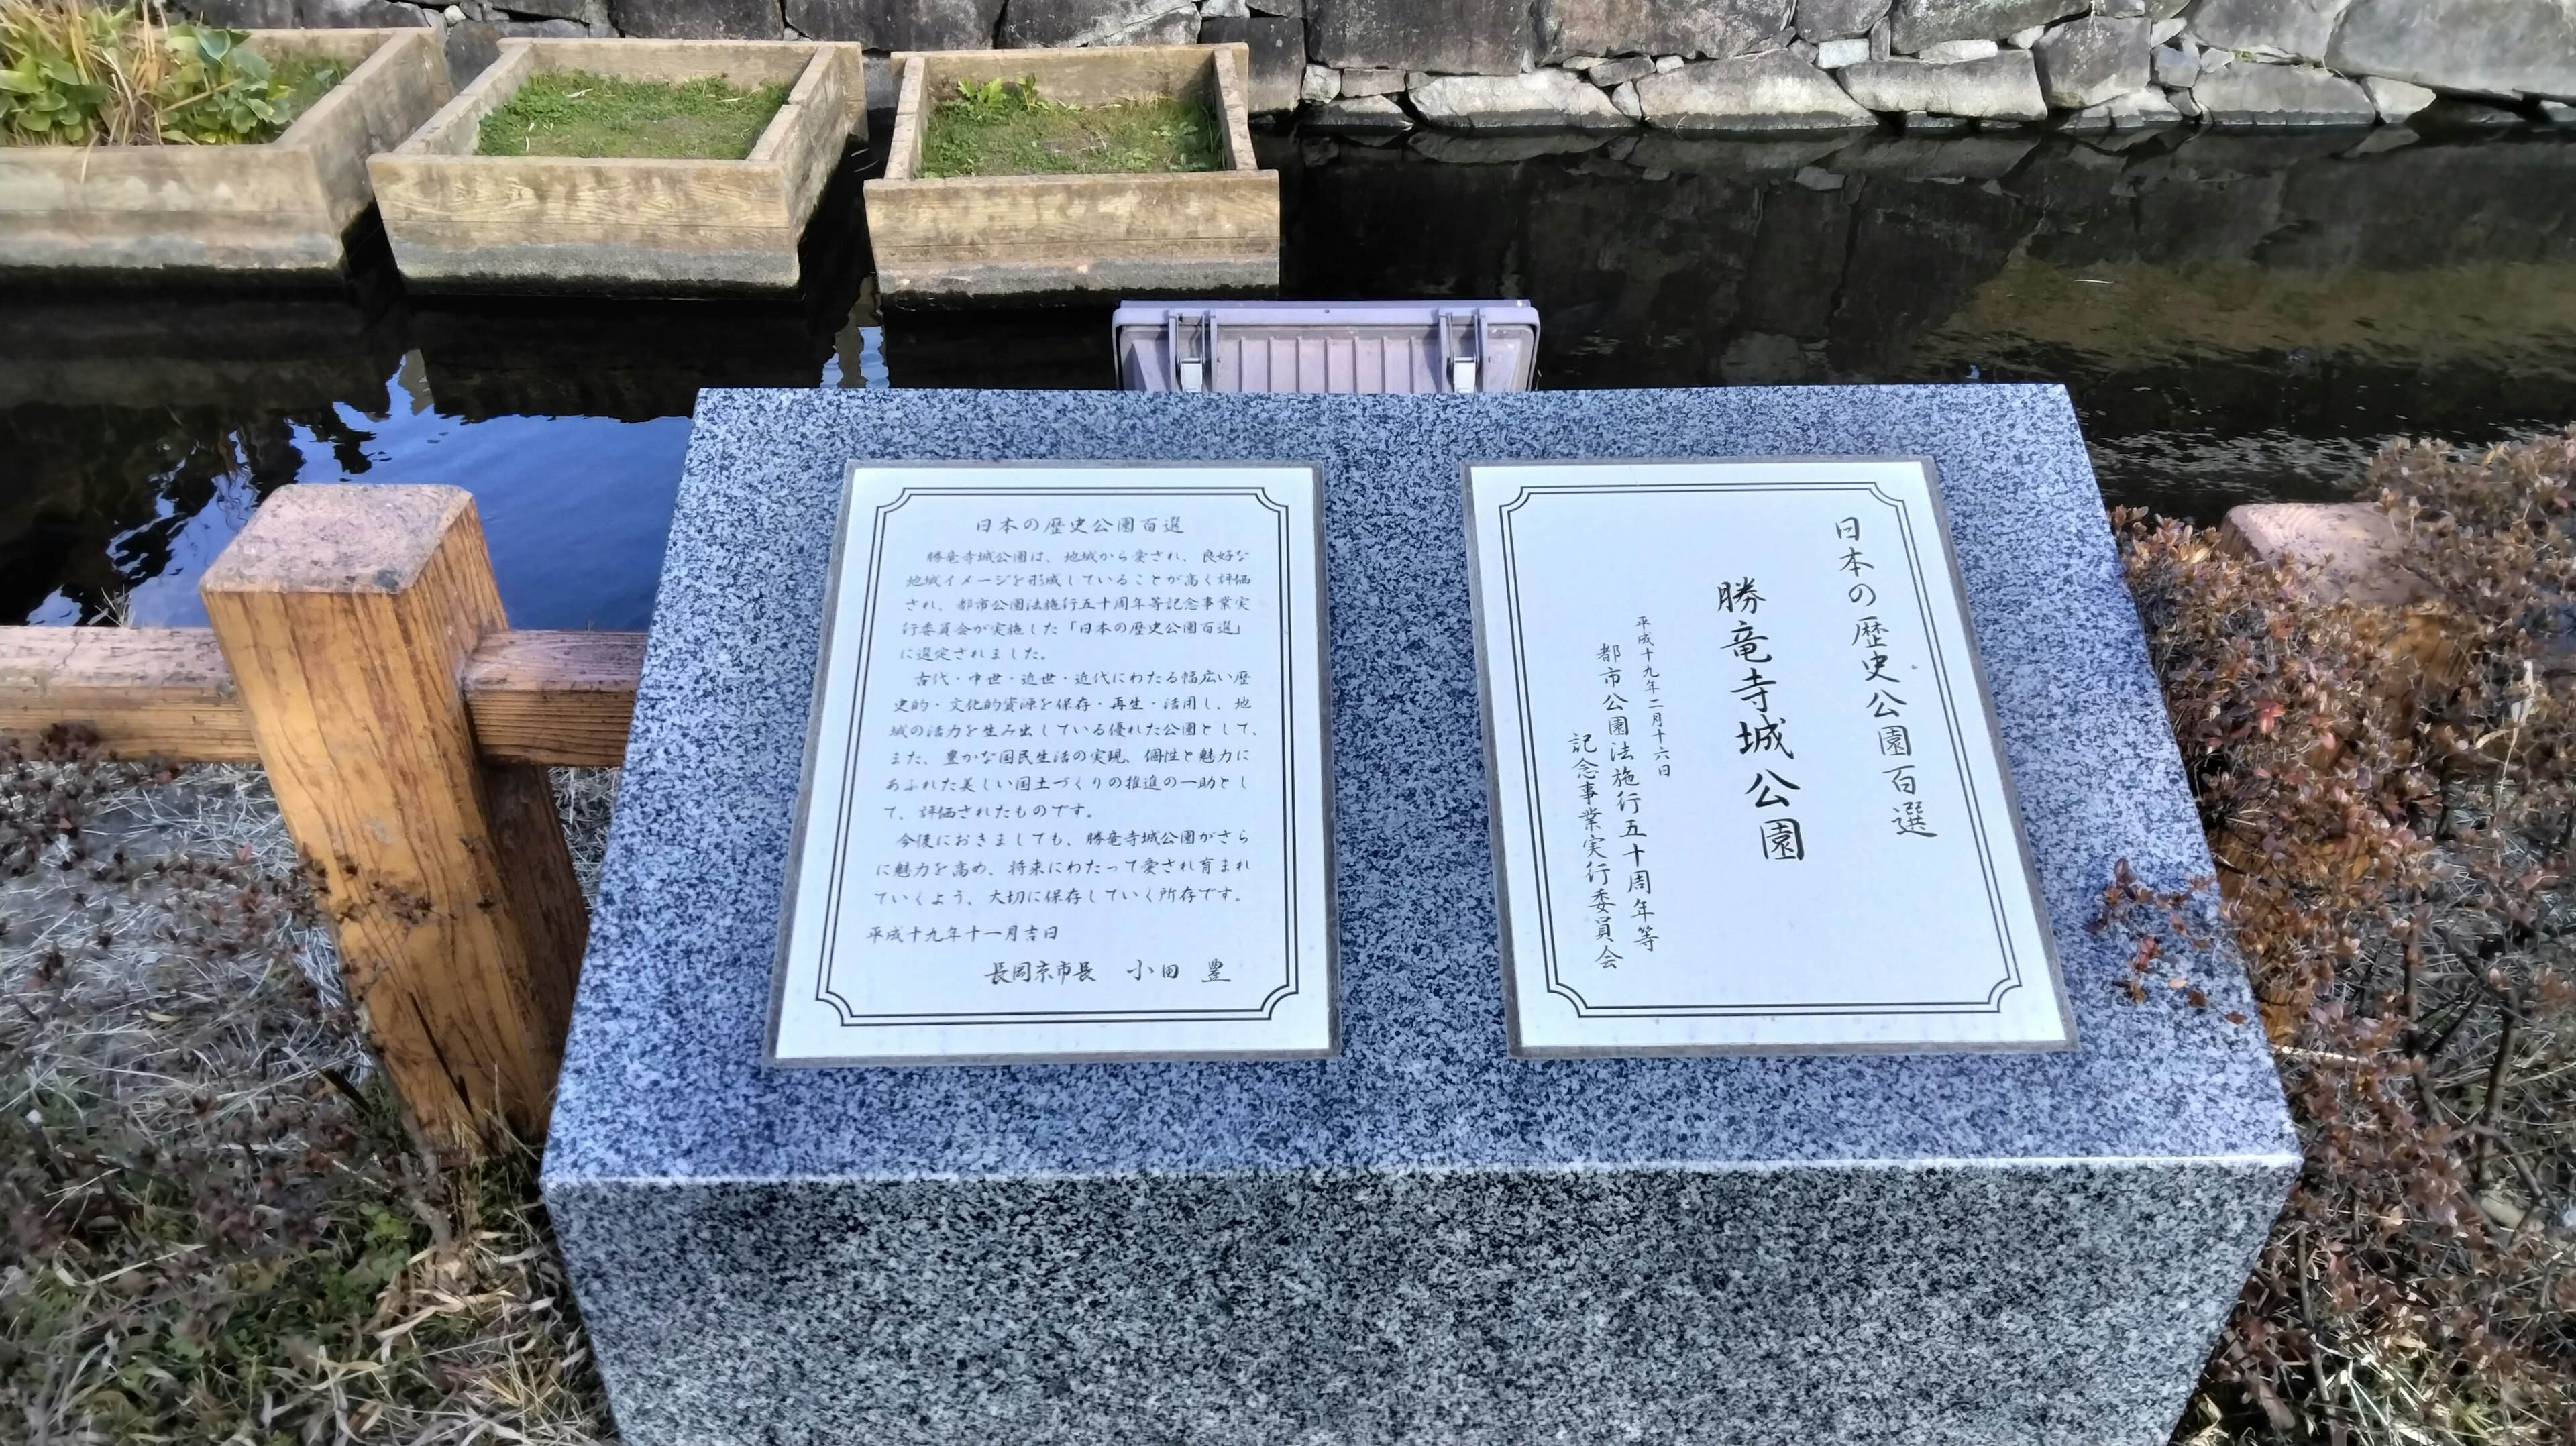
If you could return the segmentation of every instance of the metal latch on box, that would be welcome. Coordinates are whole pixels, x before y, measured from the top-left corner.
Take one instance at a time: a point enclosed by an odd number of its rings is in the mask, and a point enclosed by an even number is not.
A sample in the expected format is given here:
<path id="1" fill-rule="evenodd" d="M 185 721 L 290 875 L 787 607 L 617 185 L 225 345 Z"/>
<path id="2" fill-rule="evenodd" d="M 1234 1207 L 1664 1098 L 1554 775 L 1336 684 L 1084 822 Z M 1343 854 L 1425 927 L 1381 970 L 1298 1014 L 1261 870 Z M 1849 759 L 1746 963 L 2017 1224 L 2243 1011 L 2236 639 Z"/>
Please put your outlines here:
<path id="1" fill-rule="evenodd" d="M 1194 393 L 1206 391 L 1215 353 L 1217 330 L 1216 316 L 1213 311 L 1201 313 L 1198 322 L 1198 355 L 1185 357 L 1181 345 L 1182 312 L 1166 311 L 1165 316 L 1167 346 L 1166 353 L 1171 360 L 1173 371 L 1171 382 L 1175 390 Z"/>
<path id="2" fill-rule="evenodd" d="M 1489 353 L 1489 331 L 1485 310 L 1479 308 L 1466 314 L 1445 310 L 1438 313 L 1439 344 L 1449 391 L 1460 393 L 1473 393 L 1481 390 L 1480 376 L 1484 361 Z M 1474 343 L 1473 355 L 1459 355 L 1452 352 L 1453 325 L 1462 321 L 1471 324 Z"/>

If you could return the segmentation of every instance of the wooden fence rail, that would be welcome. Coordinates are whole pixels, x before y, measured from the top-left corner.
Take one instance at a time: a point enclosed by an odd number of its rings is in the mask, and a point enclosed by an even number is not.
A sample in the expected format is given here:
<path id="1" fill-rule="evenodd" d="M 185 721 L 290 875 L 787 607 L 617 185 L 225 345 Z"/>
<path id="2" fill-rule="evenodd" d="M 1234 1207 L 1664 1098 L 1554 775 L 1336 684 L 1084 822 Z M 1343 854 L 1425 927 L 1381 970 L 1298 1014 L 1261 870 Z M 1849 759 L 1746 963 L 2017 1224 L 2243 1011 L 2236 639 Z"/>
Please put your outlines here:
<path id="1" fill-rule="evenodd" d="M 643 634 L 508 631 L 471 496 L 448 486 L 289 486 L 273 494 L 208 571 L 199 588 L 213 626 L 202 629 L 0 628 L 0 735 L 33 735 L 59 723 L 90 728 L 114 756 L 263 764 L 335 936 L 350 994 L 405 1105 L 431 1139 L 472 1152 L 495 1119 L 533 1138 L 544 1132 L 588 923 L 543 768 L 621 763 L 645 646 Z"/>
<path id="2" fill-rule="evenodd" d="M 259 762 L 249 719 L 212 628 L 0 627 L 0 736 L 31 736 L 60 722 L 87 726 L 116 757 L 160 757 L 183 762 Z M 486 637 L 468 657 L 460 682 L 479 753 L 490 761 L 562 766 L 616 766 L 622 762 L 646 634 L 622 632 L 511 631 Z"/>

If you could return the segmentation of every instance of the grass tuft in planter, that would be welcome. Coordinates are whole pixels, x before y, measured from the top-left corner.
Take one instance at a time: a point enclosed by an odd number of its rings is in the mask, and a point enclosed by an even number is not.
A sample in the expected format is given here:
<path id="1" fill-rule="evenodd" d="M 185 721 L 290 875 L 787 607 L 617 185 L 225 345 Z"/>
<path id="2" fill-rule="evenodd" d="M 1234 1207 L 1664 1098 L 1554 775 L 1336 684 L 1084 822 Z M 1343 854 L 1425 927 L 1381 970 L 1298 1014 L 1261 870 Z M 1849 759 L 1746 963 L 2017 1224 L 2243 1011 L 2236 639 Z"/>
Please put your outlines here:
<path id="1" fill-rule="evenodd" d="M 496 61 L 399 147 L 368 159 L 390 247 L 407 283 L 436 289 L 694 294 L 791 289 L 801 277 L 800 239 L 850 136 L 866 134 L 861 48 L 829 42 L 540 38 L 503 40 Z"/>
<path id="2" fill-rule="evenodd" d="M 582 71 L 536 73 L 506 103 L 481 120 L 477 154 L 492 156 L 553 156 L 735 160 L 747 158 L 790 90 L 783 81 L 740 90 L 722 76 L 704 76 L 676 83 L 619 79 Z"/>
<path id="3" fill-rule="evenodd" d="M 901 53 L 896 56 L 896 116 L 883 174 L 864 185 L 868 228 L 880 294 L 895 304 L 918 300 L 1064 301 L 1124 291 L 1185 295 L 1270 290 L 1279 277 L 1279 176 L 1259 166 L 1248 123 L 1249 47 L 1232 44 Z"/>
<path id="4" fill-rule="evenodd" d="M 1087 107 L 1042 98 L 1035 79 L 994 80 L 977 87 L 959 81 L 957 98 L 943 102 L 932 115 L 922 146 L 921 177 L 1200 172 L 1222 169 L 1225 159 L 1217 123 L 1206 107 L 1192 99 L 1170 96 L 1129 98 Z"/>

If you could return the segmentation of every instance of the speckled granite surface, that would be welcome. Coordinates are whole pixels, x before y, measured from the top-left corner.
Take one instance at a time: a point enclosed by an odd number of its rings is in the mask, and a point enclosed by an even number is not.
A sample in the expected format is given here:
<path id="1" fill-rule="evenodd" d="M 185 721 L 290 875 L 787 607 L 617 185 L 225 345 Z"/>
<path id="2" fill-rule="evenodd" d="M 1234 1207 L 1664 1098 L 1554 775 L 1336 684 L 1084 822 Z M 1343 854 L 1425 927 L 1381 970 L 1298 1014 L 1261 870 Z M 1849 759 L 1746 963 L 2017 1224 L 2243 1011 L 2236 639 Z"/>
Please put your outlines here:
<path id="1" fill-rule="evenodd" d="M 700 399 L 544 1180 L 626 1440 L 660 1443 L 1434 1443 L 1559 1441 L 2162 1444 L 2297 1166 L 2281 1094 L 2234 966 L 2205 964 L 2211 1011 L 2116 997 L 2127 945 L 2083 931 L 2119 858 L 2162 885 L 2209 869 L 2071 408 L 2059 388 L 1988 386 L 1320 398 L 980 392 L 706 392 Z M 836 497 L 849 458 L 1318 459 L 1326 468 L 1345 1053 L 1335 1061 L 768 1071 L 757 1063 Z M 1765 454 L 1928 454 L 1940 463 L 1974 615 L 2082 1037 L 2064 1054 L 1512 1061 L 1505 1048 L 1458 468 L 1468 458 Z"/>

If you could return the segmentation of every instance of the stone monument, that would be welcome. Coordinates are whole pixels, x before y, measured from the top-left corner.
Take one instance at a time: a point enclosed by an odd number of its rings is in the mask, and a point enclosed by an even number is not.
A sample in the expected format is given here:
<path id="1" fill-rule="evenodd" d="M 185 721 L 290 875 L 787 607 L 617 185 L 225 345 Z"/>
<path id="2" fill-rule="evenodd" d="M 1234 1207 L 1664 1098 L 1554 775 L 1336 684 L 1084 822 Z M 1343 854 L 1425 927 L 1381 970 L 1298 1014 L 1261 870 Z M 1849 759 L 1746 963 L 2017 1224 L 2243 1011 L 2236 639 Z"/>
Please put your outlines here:
<path id="1" fill-rule="evenodd" d="M 638 1443 L 1931 1442 L 2162 1446 L 2299 1166 L 2296 1142 L 2240 969 L 2225 956 L 2196 963 L 2210 1006 L 2123 993 L 2131 942 L 2087 926 L 2121 863 L 2161 888 L 2211 872 L 2072 409 L 2057 387 L 1956 386 L 1377 397 L 985 392 L 704 392 L 697 413 L 543 1180 L 624 1437 Z M 811 879 L 899 858 L 903 828 L 834 864 L 798 831 L 830 813 L 804 781 L 822 659 L 846 642 L 833 590 L 843 507 L 874 517 L 939 462 L 1231 471 L 1289 508 L 1307 466 L 1320 475 L 1323 657 L 1311 767 L 1331 780 L 1331 870 L 1272 888 L 1214 937 L 1145 913 L 1028 949 L 945 932 L 1013 927 L 979 868 L 1109 867 L 1151 823 L 1122 816 L 1038 847 L 941 840 L 923 861 L 968 871 L 985 902 L 953 919 L 847 916 L 828 1006 L 799 910 Z M 1547 954 L 1525 920 L 1532 871 L 1514 809 L 1579 788 L 1577 738 L 1648 740 L 1659 698 L 1675 770 L 1629 789 L 1653 834 L 1657 948 L 1640 952 L 1628 876 L 1609 881 L 1619 977 L 1655 958 L 1734 959 L 1738 924 L 1779 969 L 1593 1038 L 1539 1037 Z M 1499 678 L 1489 516 L 1555 471 L 1738 483 L 1808 458 L 1862 459 L 1886 502 L 1629 518 L 1586 593 L 1579 546 L 1518 574 L 1572 631 L 1525 638 L 1531 744 L 1488 756 L 1477 606 L 1490 686 Z M 865 994 L 903 969 L 871 927 L 936 933 L 950 970 L 999 964 L 972 999 L 1158 1000 L 1218 984 L 1158 973 L 1162 962 L 1299 965 L 1338 1009 L 1240 1049 L 1186 1034 L 1084 1049 L 1080 1025 L 1014 1018 L 1015 1044 L 966 1047 L 941 1033 L 967 1005 Z M 1244 616 L 1283 639 L 1282 662 L 1139 693 L 1272 720 L 1187 775 L 1241 779 L 1264 871 L 1322 817 L 1297 806 L 1296 599 Z M 888 609 L 955 571 L 1000 596 L 977 547 L 910 533 Z M 1772 695 L 1714 691 L 1711 669 L 1748 662 L 1714 590 L 1750 580 L 1771 606 L 1746 614 Z M 921 807 L 948 754 L 903 761 L 870 724 L 854 777 Z M 1001 667 L 1083 669 L 1084 681 L 993 687 L 1062 709 L 1116 695 L 1105 657 L 999 659 Z M 1180 516 L 1187 549 L 1242 548 L 1165 507 L 1057 508 L 1052 500 L 940 521 L 1117 519 Z M 996 660 L 919 658 L 866 670 L 943 716 L 978 694 L 912 676 Z M 1558 979 L 1605 989 L 1588 893 L 1569 909 Z M 1700 546 L 1709 604 L 1684 622 L 1628 609 L 1688 575 Z M 1849 914 L 1777 929 L 1747 875 Z M 1907 879 L 1916 859 L 1944 883 L 1912 899 L 1833 895 L 1833 879 Z M 1032 762 L 1105 803 L 1112 760 Z M 1848 551 L 1911 582 L 1857 601 Z M 1251 597 L 1273 574 L 1233 568 L 1188 593 Z M 1320 888 L 1330 937 L 1280 943 Z M 1797 757 L 1725 752 L 1772 722 Z M 1057 647 L 1081 598 L 1125 593 L 1061 579 Z M 1602 772 L 1604 842 L 1625 831 L 1614 774 Z M 1909 999 L 1946 1006 L 1893 1024 L 1856 1018 Z M 1032 638 L 918 636 L 920 646 L 1019 647 Z M 1538 539 L 1571 537 L 1590 512 L 1550 517 Z M 820 1042 L 797 1039 L 790 1010 L 826 1021 Z M 1903 723 L 1911 752 L 1881 751 L 1879 729 Z M 1952 916 L 1993 922 L 1972 950 Z M 1540 780 L 1512 801 L 1515 758 Z"/>

